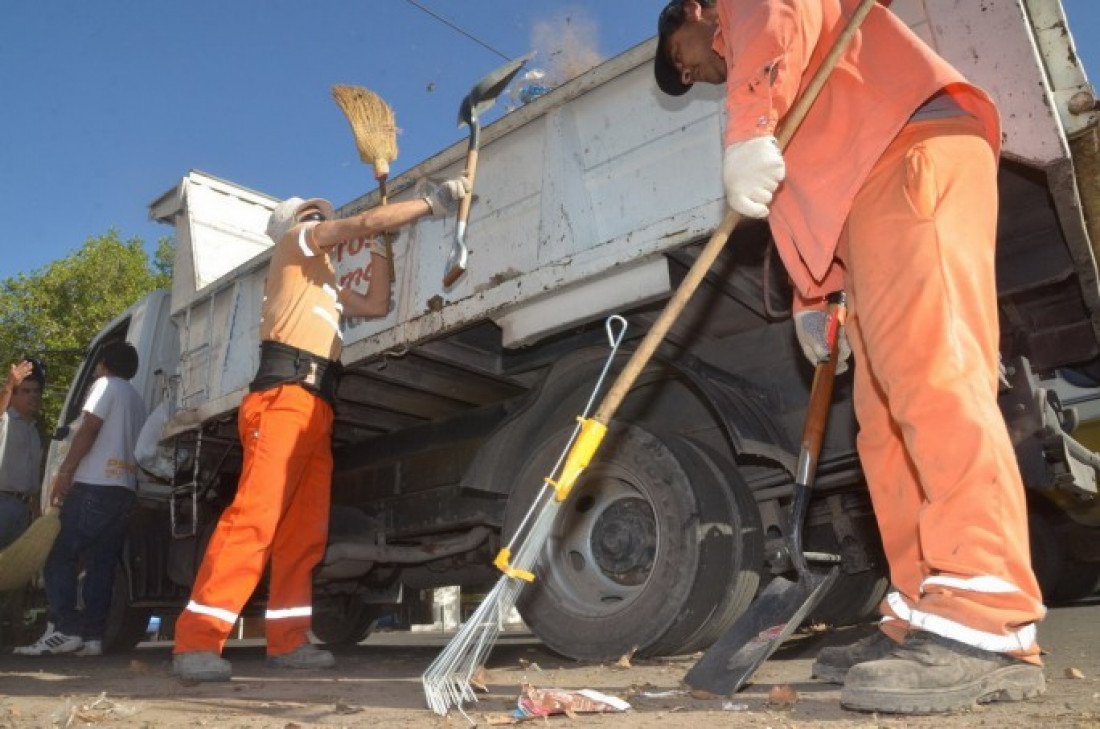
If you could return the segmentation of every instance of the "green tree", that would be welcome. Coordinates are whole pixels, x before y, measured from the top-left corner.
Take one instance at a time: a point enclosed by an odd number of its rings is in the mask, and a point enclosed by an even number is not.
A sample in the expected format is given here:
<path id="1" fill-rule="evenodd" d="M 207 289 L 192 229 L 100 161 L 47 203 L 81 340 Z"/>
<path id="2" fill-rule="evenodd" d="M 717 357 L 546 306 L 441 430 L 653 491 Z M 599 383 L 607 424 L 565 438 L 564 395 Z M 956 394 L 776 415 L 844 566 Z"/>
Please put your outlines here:
<path id="1" fill-rule="evenodd" d="M 105 234 L 88 239 L 79 250 L 38 270 L 6 279 L 0 285 L 0 360 L 6 368 L 23 356 L 38 354 L 47 366 L 48 380 L 41 421 L 48 432 L 55 426 L 70 381 L 78 368 L 86 345 L 100 329 L 136 301 L 153 290 L 170 286 L 174 248 L 170 238 L 160 238 L 154 258 L 151 262 L 142 240 L 136 237 L 124 241 L 113 227 Z"/>

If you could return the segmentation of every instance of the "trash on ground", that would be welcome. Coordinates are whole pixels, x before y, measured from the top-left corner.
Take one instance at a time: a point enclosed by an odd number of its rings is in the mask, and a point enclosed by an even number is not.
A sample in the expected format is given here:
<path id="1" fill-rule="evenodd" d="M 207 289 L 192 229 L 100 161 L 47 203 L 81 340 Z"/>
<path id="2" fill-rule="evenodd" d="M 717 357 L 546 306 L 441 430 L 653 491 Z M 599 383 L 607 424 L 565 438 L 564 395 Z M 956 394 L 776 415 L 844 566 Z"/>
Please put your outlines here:
<path id="1" fill-rule="evenodd" d="M 663 690 L 659 691 L 643 691 L 640 695 L 647 698 L 666 698 L 686 695 L 688 693 L 683 690 Z"/>
<path id="2" fill-rule="evenodd" d="M 632 668 L 631 660 L 638 649 L 638 646 L 634 646 L 630 651 L 619 658 L 611 667 L 618 669 L 628 669 Z"/>
<path id="3" fill-rule="evenodd" d="M 334 704 L 334 712 L 338 714 L 352 714 L 361 712 L 364 710 L 362 706 L 357 706 L 339 701 Z"/>
<path id="4" fill-rule="evenodd" d="M 71 698 L 67 699 L 62 707 L 51 714 L 50 719 L 51 725 L 65 729 L 78 721 L 85 724 L 122 720 L 131 717 L 139 711 L 138 707 L 127 706 L 108 699 L 106 692 L 103 692 L 93 700 L 78 704 Z"/>
<path id="5" fill-rule="evenodd" d="M 794 688 L 790 684 L 774 685 L 769 691 L 767 702 L 770 706 L 787 707 L 792 706 L 797 703 L 799 697 Z"/>
<path id="6" fill-rule="evenodd" d="M 485 693 L 489 693 L 488 685 L 491 679 L 491 675 L 484 666 L 479 666 L 470 677 L 469 683 L 472 688 Z"/>
<path id="7" fill-rule="evenodd" d="M 523 684 L 514 715 L 519 718 L 543 717 L 556 714 L 564 714 L 573 719 L 577 714 L 614 712 L 625 711 L 631 708 L 629 703 L 621 699 L 591 689 L 573 690 L 553 688 L 539 689 L 529 684 Z"/>
<path id="8" fill-rule="evenodd" d="M 724 698 L 723 696 L 701 689 L 691 689 L 688 694 L 693 698 L 700 700 L 712 700 Z"/>
<path id="9" fill-rule="evenodd" d="M 747 711 L 749 708 L 748 704 L 742 703 L 736 703 L 728 700 L 723 702 L 722 709 L 724 711 Z"/>

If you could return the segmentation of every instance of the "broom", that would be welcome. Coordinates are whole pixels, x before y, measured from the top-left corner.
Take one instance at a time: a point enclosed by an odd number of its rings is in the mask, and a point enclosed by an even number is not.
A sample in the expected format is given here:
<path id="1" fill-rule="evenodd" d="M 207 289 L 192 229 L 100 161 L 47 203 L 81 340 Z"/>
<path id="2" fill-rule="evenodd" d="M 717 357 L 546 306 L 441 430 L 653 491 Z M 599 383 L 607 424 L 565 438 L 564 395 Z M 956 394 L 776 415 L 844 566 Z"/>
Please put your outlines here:
<path id="1" fill-rule="evenodd" d="M 52 506 L 39 518 L 34 521 L 22 535 L 0 553 L 0 592 L 17 589 L 27 585 L 42 568 L 60 529 L 59 509 Z"/>
<path id="2" fill-rule="evenodd" d="M 337 84 L 332 86 L 332 94 L 351 126 L 361 161 L 372 166 L 375 177 L 379 184 L 381 204 L 387 204 L 386 183 L 389 171 L 389 164 L 397 157 L 396 130 L 394 113 L 387 103 L 375 93 L 359 86 Z M 390 281 L 396 280 L 392 250 L 392 236 L 389 232 L 382 234 L 390 264 Z"/>

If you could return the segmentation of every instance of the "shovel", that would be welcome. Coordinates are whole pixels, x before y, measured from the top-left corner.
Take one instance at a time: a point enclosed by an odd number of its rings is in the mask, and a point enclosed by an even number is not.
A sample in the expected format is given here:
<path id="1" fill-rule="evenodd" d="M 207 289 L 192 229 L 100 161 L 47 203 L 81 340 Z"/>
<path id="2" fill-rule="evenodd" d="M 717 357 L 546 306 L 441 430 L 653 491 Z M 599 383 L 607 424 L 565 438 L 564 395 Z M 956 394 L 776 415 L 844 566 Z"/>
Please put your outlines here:
<path id="1" fill-rule="evenodd" d="M 837 363 L 836 345 L 846 312 L 843 292 L 830 298 L 830 317 L 826 332 L 830 355 L 827 361 L 818 365 L 814 376 L 796 471 L 793 503 L 791 507 L 788 543 L 789 554 L 797 573 L 796 582 L 777 575 L 743 615 L 707 651 L 685 676 L 684 682 L 692 688 L 725 697 L 743 687 L 756 670 L 803 621 L 834 583 L 838 574 L 837 559 L 834 555 L 807 554 L 802 551 L 802 528 L 816 468 L 831 399 Z M 825 570 L 810 569 L 807 558 L 835 564 Z"/>
<path id="2" fill-rule="evenodd" d="M 469 251 L 464 241 L 466 228 L 473 196 L 479 145 L 480 129 L 478 115 L 488 110 L 502 91 L 512 80 L 529 58 L 525 55 L 494 70 L 479 81 L 462 101 L 459 112 L 459 126 L 468 125 L 470 130 L 464 175 L 469 181 L 471 188 L 469 194 L 462 199 L 457 216 L 455 238 L 447 261 L 443 279 L 443 287 L 450 287 L 466 270 Z"/>

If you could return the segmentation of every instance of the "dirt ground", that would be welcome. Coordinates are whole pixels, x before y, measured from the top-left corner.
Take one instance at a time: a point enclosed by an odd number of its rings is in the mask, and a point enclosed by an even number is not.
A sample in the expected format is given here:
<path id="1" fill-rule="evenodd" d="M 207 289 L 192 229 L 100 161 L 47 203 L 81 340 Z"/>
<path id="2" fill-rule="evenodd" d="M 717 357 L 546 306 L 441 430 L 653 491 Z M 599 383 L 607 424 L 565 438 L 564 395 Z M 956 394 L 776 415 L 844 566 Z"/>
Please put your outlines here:
<path id="1" fill-rule="evenodd" d="M 441 718 L 427 710 L 419 677 L 448 639 L 441 634 L 377 633 L 360 645 L 337 650 L 338 668 L 321 672 L 285 672 L 265 667 L 262 646 L 233 644 L 225 654 L 234 664 L 234 679 L 230 683 L 187 685 L 169 674 L 169 644 L 145 644 L 129 654 L 93 658 L 0 656 L 0 727 L 223 727 L 240 729 L 330 727 L 459 728 L 471 725 L 458 712 Z M 499 640 L 489 660 L 488 691 L 467 713 L 479 727 L 507 725 L 522 682 L 538 688 L 595 689 L 627 700 L 632 708 L 624 713 L 559 716 L 533 720 L 541 726 L 664 729 L 707 727 L 839 728 L 904 727 L 1100 727 L 1100 597 L 1076 605 L 1052 610 L 1039 635 L 1044 645 L 1048 691 L 1044 697 L 1021 704 L 993 704 L 948 717 L 894 717 L 848 712 L 838 707 L 839 687 L 808 679 L 810 664 L 818 649 L 860 637 L 867 629 L 850 629 L 795 636 L 757 672 L 754 683 L 731 699 L 698 700 L 682 692 L 680 680 L 695 658 L 629 661 L 629 666 L 579 663 L 554 655 L 527 634 L 507 634 Z M 769 702 L 769 692 L 780 685 L 789 685 L 798 701 L 788 706 Z"/>

